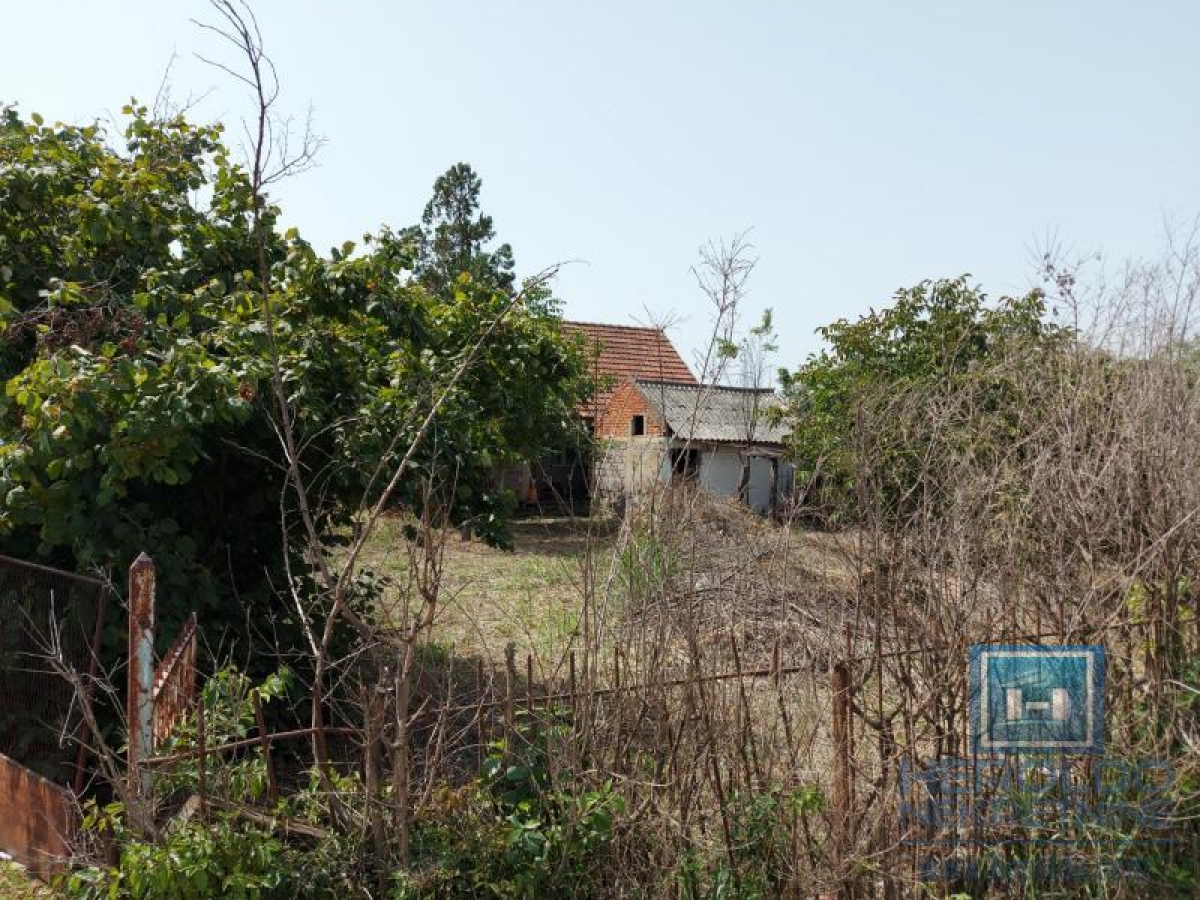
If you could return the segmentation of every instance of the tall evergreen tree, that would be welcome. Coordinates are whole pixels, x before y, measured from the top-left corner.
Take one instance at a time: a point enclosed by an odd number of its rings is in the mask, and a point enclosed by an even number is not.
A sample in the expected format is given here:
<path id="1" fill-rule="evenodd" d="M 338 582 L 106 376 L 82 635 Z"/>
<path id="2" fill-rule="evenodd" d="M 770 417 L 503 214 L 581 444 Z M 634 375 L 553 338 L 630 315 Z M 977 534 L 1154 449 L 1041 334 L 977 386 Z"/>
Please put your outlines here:
<path id="1" fill-rule="evenodd" d="M 486 249 L 496 236 L 492 218 L 480 211 L 481 180 L 469 164 L 460 161 L 435 180 L 432 197 L 425 208 L 421 225 L 414 230 L 419 249 L 416 275 L 423 285 L 434 294 L 443 297 L 453 296 L 455 282 L 466 273 L 475 284 L 487 290 L 509 292 L 514 286 L 513 257 L 510 245 L 505 243 L 493 250 Z"/>

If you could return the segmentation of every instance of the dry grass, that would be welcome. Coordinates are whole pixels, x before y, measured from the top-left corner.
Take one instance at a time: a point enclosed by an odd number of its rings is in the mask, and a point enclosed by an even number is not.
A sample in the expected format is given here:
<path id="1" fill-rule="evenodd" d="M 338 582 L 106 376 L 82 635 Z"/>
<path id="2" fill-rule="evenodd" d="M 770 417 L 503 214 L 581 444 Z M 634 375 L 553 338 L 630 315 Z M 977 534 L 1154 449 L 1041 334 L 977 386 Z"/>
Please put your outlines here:
<path id="1" fill-rule="evenodd" d="M 499 666 L 509 643 L 515 646 L 519 659 L 529 652 L 542 661 L 558 662 L 579 637 L 582 599 L 587 591 L 618 606 L 624 602 L 629 569 L 642 563 L 625 556 L 631 541 L 615 520 L 544 516 L 519 520 L 512 525 L 513 550 L 501 550 L 447 531 L 439 608 L 430 638 L 462 655 L 479 656 Z M 848 561 L 850 537 L 801 531 L 764 520 L 735 503 L 708 498 L 704 504 L 702 539 L 692 550 L 704 559 L 699 569 L 717 572 L 735 564 L 751 568 L 738 578 L 772 586 L 768 594 L 729 596 L 713 626 L 722 630 L 731 622 L 758 648 L 769 646 L 776 632 L 816 624 L 833 597 L 852 597 L 855 575 Z M 408 562 L 400 518 L 384 519 L 362 556 L 365 565 L 381 574 L 403 582 Z"/>
<path id="2" fill-rule="evenodd" d="M 921 891 L 900 841 L 897 774 L 901 761 L 955 758 L 965 734 L 965 644 L 1002 635 L 1002 621 L 981 616 L 978 601 L 1001 593 L 951 553 L 923 553 L 911 534 L 863 529 L 833 535 L 804 532 L 756 517 L 741 506 L 683 488 L 663 488 L 607 526 L 570 519 L 525 520 L 514 527 L 515 550 L 507 553 L 445 533 L 438 619 L 422 639 L 486 661 L 484 696 L 497 704 L 474 724 L 452 717 L 422 727 L 420 789 L 426 792 L 450 771 L 468 770 L 475 756 L 470 741 L 500 736 L 511 747 L 540 715 L 569 730 L 546 751 L 557 770 L 616 783 L 632 824 L 611 843 L 605 876 L 611 895 L 667 896 L 646 886 L 674 878 L 681 858 L 696 853 L 712 879 L 722 869 L 748 879 L 769 873 L 794 896 L 828 893 L 851 881 Z M 409 562 L 399 521 L 391 521 L 371 548 L 367 562 L 402 581 Z M 836 751 L 832 664 L 846 674 L 845 750 Z M 442 701 L 419 666 L 414 679 L 420 709 L 453 708 L 451 676 Z M 532 699 L 554 693 L 571 714 L 565 727 L 557 711 Z M 572 664 L 569 683 L 559 662 L 567 649 L 578 650 L 578 693 Z M 467 755 L 442 747 L 441 734 L 457 734 Z M 505 644 L 515 645 L 516 665 L 504 672 Z M 971 565 L 989 565 L 995 552 L 966 557 Z M 528 680 L 521 664 L 527 652 L 533 656 Z M 748 843 L 766 848 L 756 855 L 742 853 Z"/>

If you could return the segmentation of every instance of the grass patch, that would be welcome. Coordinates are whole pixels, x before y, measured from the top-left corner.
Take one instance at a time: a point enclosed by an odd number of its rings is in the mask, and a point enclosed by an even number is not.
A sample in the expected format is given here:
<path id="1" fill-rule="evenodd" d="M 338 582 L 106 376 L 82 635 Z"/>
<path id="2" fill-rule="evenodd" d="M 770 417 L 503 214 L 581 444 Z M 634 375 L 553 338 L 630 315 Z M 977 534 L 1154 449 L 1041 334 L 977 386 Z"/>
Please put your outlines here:
<path id="1" fill-rule="evenodd" d="M 530 652 L 542 659 L 555 659 L 565 652 L 578 630 L 581 607 L 583 567 L 590 551 L 597 571 L 605 572 L 611 562 L 614 541 L 611 527 L 581 519 L 543 517 L 520 520 L 512 525 L 514 550 L 499 550 L 454 534 L 447 534 L 440 608 L 432 637 L 444 645 L 453 645 L 458 654 L 477 654 L 497 662 L 503 661 L 505 644 L 515 643 L 519 657 Z M 408 575 L 401 520 L 393 518 L 382 521 L 363 555 L 363 563 L 380 573 L 403 581 Z"/>

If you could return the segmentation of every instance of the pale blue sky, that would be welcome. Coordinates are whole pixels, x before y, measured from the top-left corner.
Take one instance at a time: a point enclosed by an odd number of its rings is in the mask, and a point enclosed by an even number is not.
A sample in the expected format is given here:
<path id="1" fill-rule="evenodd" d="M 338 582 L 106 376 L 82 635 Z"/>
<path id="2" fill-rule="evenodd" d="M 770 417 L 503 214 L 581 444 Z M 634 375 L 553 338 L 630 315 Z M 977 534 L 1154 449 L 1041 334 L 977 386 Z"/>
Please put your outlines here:
<path id="1" fill-rule="evenodd" d="M 1165 219 L 1200 213 L 1200 2 L 1085 2 L 667 3 L 474 2 L 344 3 L 256 2 L 254 7 L 285 86 L 284 106 L 299 113 L 312 102 L 319 130 L 329 138 L 318 168 L 280 187 L 287 220 L 322 248 L 386 223 L 401 226 L 417 220 L 436 175 L 458 160 L 469 161 L 484 178 L 484 202 L 525 275 L 559 260 L 582 260 L 564 270 L 556 287 L 570 318 L 621 323 L 672 313 L 684 319 L 671 333 L 688 358 L 707 330 L 707 314 L 689 272 L 701 243 L 749 228 L 760 261 L 750 283 L 747 318 L 768 305 L 776 310 L 783 364 L 793 365 L 818 346 L 817 325 L 883 305 L 898 286 L 969 271 L 993 294 L 1017 291 L 1031 283 L 1030 251 L 1051 235 L 1079 251 L 1103 251 L 1111 260 L 1156 251 Z M 190 55 L 216 48 L 187 18 L 210 16 L 203 2 L 45 2 L 6 3 L 0 98 L 55 119 L 81 120 L 118 110 L 130 95 L 152 99 L 173 49 L 180 54 L 172 78 L 177 96 L 214 89 L 197 111 L 232 122 L 247 109 L 240 88 Z"/>

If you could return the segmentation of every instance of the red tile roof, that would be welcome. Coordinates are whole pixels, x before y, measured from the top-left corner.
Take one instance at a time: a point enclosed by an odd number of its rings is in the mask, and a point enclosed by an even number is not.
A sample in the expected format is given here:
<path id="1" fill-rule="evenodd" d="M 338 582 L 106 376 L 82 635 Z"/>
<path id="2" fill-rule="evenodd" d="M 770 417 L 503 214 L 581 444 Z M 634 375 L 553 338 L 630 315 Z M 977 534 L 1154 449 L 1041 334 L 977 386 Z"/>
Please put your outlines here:
<path id="1" fill-rule="evenodd" d="M 582 333 L 594 357 L 593 364 L 596 376 L 610 383 L 603 384 L 589 407 L 601 411 L 605 409 L 616 387 L 627 379 L 638 378 L 694 384 L 698 383 L 691 371 L 661 329 L 650 327 L 629 326 L 565 321 L 561 325 L 568 336 Z"/>

